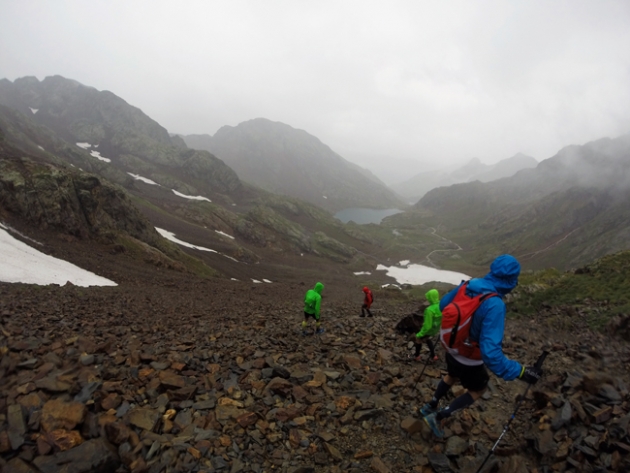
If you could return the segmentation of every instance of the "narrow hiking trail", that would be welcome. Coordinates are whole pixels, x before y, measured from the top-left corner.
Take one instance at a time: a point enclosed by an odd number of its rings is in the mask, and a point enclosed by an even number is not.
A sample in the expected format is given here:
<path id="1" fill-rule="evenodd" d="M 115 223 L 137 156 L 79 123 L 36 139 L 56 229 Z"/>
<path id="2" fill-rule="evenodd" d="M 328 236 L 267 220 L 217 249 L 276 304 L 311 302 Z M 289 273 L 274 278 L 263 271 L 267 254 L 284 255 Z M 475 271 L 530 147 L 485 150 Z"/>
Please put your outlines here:
<path id="1" fill-rule="evenodd" d="M 437 234 L 437 230 L 433 227 L 430 227 L 432 231 L 432 234 L 451 244 L 456 246 L 456 249 L 434 250 L 429 253 L 425 258 L 430 265 L 437 269 L 440 269 L 430 258 L 431 255 L 435 253 L 442 252 L 463 251 L 460 245 L 446 238 L 441 235 Z"/>

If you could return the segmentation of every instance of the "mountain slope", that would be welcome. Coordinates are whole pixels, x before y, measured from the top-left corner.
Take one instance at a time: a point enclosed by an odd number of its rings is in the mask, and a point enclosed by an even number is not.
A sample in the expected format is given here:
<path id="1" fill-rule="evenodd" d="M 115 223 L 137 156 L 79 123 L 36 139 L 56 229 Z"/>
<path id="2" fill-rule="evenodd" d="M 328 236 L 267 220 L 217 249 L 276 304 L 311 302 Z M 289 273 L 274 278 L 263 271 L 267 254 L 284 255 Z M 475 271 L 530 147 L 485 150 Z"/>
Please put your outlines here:
<path id="1" fill-rule="evenodd" d="M 56 76 L 40 82 L 35 79 L 22 79 L 14 82 L 0 81 L 0 129 L 13 152 L 3 157 L 25 158 L 44 164 L 37 169 L 55 187 L 53 174 L 73 175 L 88 172 L 87 180 L 96 180 L 105 186 L 108 181 L 121 186 L 119 190 L 155 226 L 187 244 L 203 249 L 184 249 L 231 278 L 263 277 L 263 264 L 252 267 L 249 263 L 288 264 L 287 258 L 298 257 L 289 264 L 303 266 L 306 260 L 315 267 L 321 263 L 335 261 L 343 264 L 361 259 L 356 248 L 371 254 L 374 242 L 355 227 L 345 226 L 317 207 L 297 200 L 278 196 L 241 182 L 233 170 L 207 151 L 188 149 L 180 138 L 172 137 L 158 124 L 113 94 L 102 92 Z M 38 226 L 40 222 L 28 221 L 24 212 L 14 212 L 16 216 Z M 74 230 L 61 226 L 56 229 L 66 234 L 76 234 Z M 104 130 L 102 135 L 88 134 L 85 130 Z M 75 124 L 89 122 L 89 126 L 83 128 Z M 64 182 L 73 182 L 72 178 L 65 178 Z M 26 111 L 26 115 L 11 106 Z"/>
<path id="2" fill-rule="evenodd" d="M 207 150 L 223 159 L 244 180 L 271 192 L 295 197 L 311 202 L 332 212 L 351 207 L 388 208 L 401 206 L 401 202 L 388 188 L 368 171 L 344 159 L 315 137 L 306 132 L 278 122 L 259 118 L 242 123 L 235 127 L 223 126 L 214 136 L 202 135 L 183 136 L 187 145 L 194 148 Z"/>
<path id="3" fill-rule="evenodd" d="M 390 186 L 397 193 L 412 202 L 416 202 L 431 190 L 440 187 L 447 187 L 455 184 L 475 181 L 488 182 L 511 176 L 521 170 L 537 167 L 537 161 L 532 157 L 519 153 L 514 156 L 500 161 L 492 165 L 486 165 L 477 158 L 472 159 L 464 165 L 454 170 L 436 170 L 419 173 L 406 181 Z"/>
<path id="4" fill-rule="evenodd" d="M 444 234 L 464 247 L 476 264 L 482 264 L 498 251 L 511 252 L 533 267 L 544 267 L 552 264 L 562 268 L 575 267 L 610 253 L 630 248 L 630 210 L 626 204 L 630 198 L 630 134 L 614 139 L 603 139 L 580 146 L 570 146 L 563 149 L 555 156 L 542 162 L 534 169 L 523 170 L 511 177 L 488 183 L 475 182 L 432 190 L 417 203 L 416 209 L 433 215 L 430 220 L 442 226 Z"/>

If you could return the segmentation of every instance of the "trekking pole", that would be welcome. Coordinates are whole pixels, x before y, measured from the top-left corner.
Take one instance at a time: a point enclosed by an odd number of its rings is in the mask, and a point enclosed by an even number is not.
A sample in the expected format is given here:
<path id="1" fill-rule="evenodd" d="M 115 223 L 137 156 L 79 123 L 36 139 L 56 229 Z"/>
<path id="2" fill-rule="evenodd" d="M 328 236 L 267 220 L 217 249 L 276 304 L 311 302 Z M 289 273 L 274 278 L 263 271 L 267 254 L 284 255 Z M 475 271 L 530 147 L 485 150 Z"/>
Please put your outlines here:
<path id="1" fill-rule="evenodd" d="M 428 356 L 423 368 L 418 379 L 418 382 L 421 382 L 422 377 L 430 359 L 430 356 Z M 435 347 L 438 342 L 439 338 L 439 333 L 433 343 Z"/>
<path id="2" fill-rule="evenodd" d="M 501 434 L 495 443 L 492 448 L 488 453 L 483 462 L 477 470 L 476 473 L 480 473 L 483 467 L 494 452 L 500 442 L 504 436 L 507 432 L 511 423 L 514 419 L 517 413 L 522 402 L 525 398 L 532 384 L 528 384 L 525 390 L 523 395 L 517 403 L 514 411 L 510 417 L 503 430 Z M 543 363 L 545 359 L 549 353 L 544 350 L 534 365 L 538 368 L 542 368 Z"/>

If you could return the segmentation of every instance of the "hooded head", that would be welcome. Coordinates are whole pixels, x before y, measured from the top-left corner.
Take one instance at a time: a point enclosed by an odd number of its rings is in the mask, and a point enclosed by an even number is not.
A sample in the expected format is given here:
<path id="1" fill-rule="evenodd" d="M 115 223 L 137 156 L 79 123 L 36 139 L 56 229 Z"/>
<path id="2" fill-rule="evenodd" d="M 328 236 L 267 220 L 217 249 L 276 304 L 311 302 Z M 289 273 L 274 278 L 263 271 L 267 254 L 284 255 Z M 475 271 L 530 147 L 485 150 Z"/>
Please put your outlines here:
<path id="1" fill-rule="evenodd" d="M 318 293 L 319 294 L 321 294 L 322 290 L 323 290 L 324 286 L 321 282 L 317 282 L 314 287 L 314 291 Z"/>
<path id="2" fill-rule="evenodd" d="M 426 299 L 429 303 L 431 305 L 439 303 L 439 292 L 435 289 L 430 289 L 425 295 Z"/>
<path id="3" fill-rule="evenodd" d="M 365 294 L 366 293 L 370 290 L 369 289 L 366 285 L 365 288 L 364 286 L 362 290 Z"/>
<path id="4" fill-rule="evenodd" d="M 521 268 L 519 262 L 513 256 L 505 254 L 497 257 L 492 263 L 490 267 L 490 272 L 485 277 L 485 279 L 490 280 L 499 294 L 504 295 L 508 293 L 516 287 L 518 283 L 518 278 Z"/>

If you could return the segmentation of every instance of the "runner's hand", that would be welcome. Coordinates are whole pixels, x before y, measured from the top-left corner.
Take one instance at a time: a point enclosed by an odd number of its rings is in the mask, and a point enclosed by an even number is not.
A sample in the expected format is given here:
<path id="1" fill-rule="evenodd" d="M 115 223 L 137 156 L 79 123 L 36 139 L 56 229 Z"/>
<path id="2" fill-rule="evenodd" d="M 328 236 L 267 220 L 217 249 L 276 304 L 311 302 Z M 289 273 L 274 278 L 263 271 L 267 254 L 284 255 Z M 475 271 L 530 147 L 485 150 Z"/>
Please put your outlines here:
<path id="1" fill-rule="evenodd" d="M 530 366 L 528 367 L 524 367 L 519 377 L 522 380 L 530 384 L 535 384 L 539 381 L 542 376 L 543 372 L 541 368 L 534 366 Z"/>

